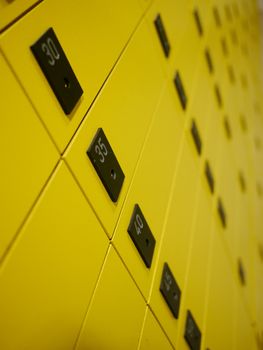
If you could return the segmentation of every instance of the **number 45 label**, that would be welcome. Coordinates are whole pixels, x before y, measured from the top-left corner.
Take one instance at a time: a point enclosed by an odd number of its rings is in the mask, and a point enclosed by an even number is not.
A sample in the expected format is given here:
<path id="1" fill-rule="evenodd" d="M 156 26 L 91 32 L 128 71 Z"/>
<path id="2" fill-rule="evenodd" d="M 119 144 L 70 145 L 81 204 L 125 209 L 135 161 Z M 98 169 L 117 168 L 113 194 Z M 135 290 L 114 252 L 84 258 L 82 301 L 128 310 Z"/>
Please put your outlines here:
<path id="1" fill-rule="evenodd" d="M 52 27 L 50 28 L 30 47 L 40 67 L 49 83 L 59 102 L 66 115 L 70 114 L 80 98 L 83 92 L 83 91 L 77 79 L 65 54 Z"/>

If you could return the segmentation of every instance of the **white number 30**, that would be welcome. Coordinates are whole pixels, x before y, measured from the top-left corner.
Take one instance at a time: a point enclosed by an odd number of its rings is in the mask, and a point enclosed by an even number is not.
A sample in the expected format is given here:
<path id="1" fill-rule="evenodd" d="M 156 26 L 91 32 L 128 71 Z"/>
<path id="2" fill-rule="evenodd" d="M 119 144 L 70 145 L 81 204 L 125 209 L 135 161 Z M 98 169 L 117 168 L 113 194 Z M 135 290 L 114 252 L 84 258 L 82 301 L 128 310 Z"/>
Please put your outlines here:
<path id="1" fill-rule="evenodd" d="M 54 66 L 56 62 L 56 60 L 59 60 L 60 58 L 60 54 L 55 44 L 51 38 L 49 36 L 46 40 L 46 42 L 42 43 L 41 47 L 43 52 L 45 53 L 48 58 L 48 63 L 52 66 Z"/>

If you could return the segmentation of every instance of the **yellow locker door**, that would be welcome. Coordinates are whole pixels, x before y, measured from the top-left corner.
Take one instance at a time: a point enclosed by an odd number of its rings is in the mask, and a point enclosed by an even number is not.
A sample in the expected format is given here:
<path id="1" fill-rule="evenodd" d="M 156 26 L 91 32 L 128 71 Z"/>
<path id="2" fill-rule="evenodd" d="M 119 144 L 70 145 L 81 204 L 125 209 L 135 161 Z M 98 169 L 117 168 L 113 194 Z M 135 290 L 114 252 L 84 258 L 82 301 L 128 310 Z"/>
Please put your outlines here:
<path id="1" fill-rule="evenodd" d="M 106 230 L 110 238 L 111 237 L 126 195 L 151 121 L 158 103 L 159 97 L 163 88 L 165 79 L 154 53 L 146 24 L 142 22 L 123 55 L 100 95 L 94 104 L 65 154 L 65 158 Z M 124 173 L 125 177 L 119 197 L 116 203 L 111 200 L 86 153 L 93 140 L 98 128 L 102 128 L 113 150 Z"/>
<path id="2" fill-rule="evenodd" d="M 164 264 L 167 263 L 182 294 L 185 287 L 186 269 L 189 253 L 191 239 L 192 225 L 196 205 L 196 201 L 198 176 L 198 156 L 193 142 L 190 138 L 188 129 L 183 142 L 179 165 L 175 175 L 174 184 L 165 221 L 164 230 L 159 256 L 158 265 L 157 265 L 151 290 L 149 305 L 160 322 L 172 343 L 175 347 L 177 337 L 178 327 L 178 319 L 173 315 L 160 291 L 160 287 Z M 179 319 L 182 312 L 179 307 Z"/>
<path id="3" fill-rule="evenodd" d="M 108 253 L 97 285 L 94 293 L 76 346 L 76 350 L 97 349 L 95 350 L 106 349 L 129 349 L 133 350 L 137 348 L 146 310 L 146 304 L 135 284 L 112 245 Z"/>
<path id="4" fill-rule="evenodd" d="M 17 1 L 9 0 L 0 0 L 0 31 L 4 30 L 4 29 L 23 14 L 24 14 L 29 10 L 35 5 L 41 1 L 42 0 L 15 0 Z"/>
<path id="5" fill-rule="evenodd" d="M 140 342 L 138 348 L 138 350 L 160 349 L 165 350 L 169 350 L 174 349 L 167 337 L 158 323 L 158 322 L 152 312 L 149 308 L 147 308 L 146 315 L 142 331 Z"/>
<path id="6" fill-rule="evenodd" d="M 204 336 L 205 307 L 207 296 L 207 284 L 209 269 L 211 262 L 211 244 L 212 234 L 211 230 L 212 208 L 212 198 L 209 187 L 204 176 L 202 166 L 200 175 L 199 186 L 198 205 L 195 224 L 193 228 L 194 231 L 189 262 L 188 261 L 187 276 L 185 286 L 182 296 L 181 316 L 176 347 L 178 349 L 188 349 L 188 345 L 184 337 L 186 330 L 186 316 L 189 309 L 201 333 L 201 341 Z"/>
<path id="7" fill-rule="evenodd" d="M 117 225 L 113 239 L 113 243 L 120 254 L 125 263 L 140 289 L 146 300 L 148 300 L 150 289 L 155 268 L 157 261 L 166 213 L 172 186 L 172 182 L 180 154 L 180 150 L 184 121 L 176 108 L 173 86 L 169 83 L 164 90 L 150 128 L 129 190 L 122 210 L 120 219 Z M 135 204 L 138 204 L 152 232 L 156 243 L 153 252 L 151 267 L 147 268 L 131 238 L 127 231 L 132 219 Z M 148 255 L 148 248 L 147 243 L 142 240 L 141 251 Z"/>
<path id="8" fill-rule="evenodd" d="M 88 2 L 84 0 L 67 1 L 62 4 L 57 0 L 45 0 L 7 31 L 2 34 L 0 41 L 0 46 L 50 133 L 61 152 L 64 150 L 86 113 L 89 107 L 116 63 L 130 37 L 137 25 L 142 13 L 142 9 L 137 1 L 126 1 L 114 0 L 109 3 L 104 1 Z M 74 109 L 67 116 L 63 111 L 30 48 L 50 27 L 52 27 L 84 92 Z M 66 101 L 75 94 L 74 85 L 68 71 L 65 67 L 62 58 L 62 53 L 53 37 L 48 34 L 41 42 L 40 54 L 46 66 L 50 68 L 50 74 L 53 79 L 54 90 L 67 97 Z"/>
<path id="9" fill-rule="evenodd" d="M 72 350 L 78 335 L 108 247 L 108 239 L 63 161 L 59 165 L 26 222 L 17 239 L 0 269 L 0 348 L 5 350 L 26 349 Z"/>
<path id="10" fill-rule="evenodd" d="M 59 159 L 59 155 L 34 110 L 27 99 L 1 54 L 0 55 L 0 68 L 1 74 L 4 78 L 4 84 L 1 85 L 1 119 L 0 124 L 1 136 L 0 140 L 1 158 L 1 168 L 0 195 L 1 199 L 0 242 L 0 261 L 5 251 L 9 247 L 36 199 Z"/>
<path id="11" fill-rule="evenodd" d="M 236 296 L 236 299 L 237 309 L 235 314 L 236 318 L 235 323 L 236 321 L 235 338 L 235 348 L 239 350 L 245 350 L 249 349 L 254 350 L 258 350 L 256 343 L 255 331 L 253 327 L 252 326 L 252 322 L 250 318 L 246 308 L 245 309 L 244 301 L 240 294 L 238 289 Z"/>
<path id="12" fill-rule="evenodd" d="M 235 315 L 234 290 L 234 282 L 233 271 L 230 264 L 229 259 L 226 253 L 225 248 L 222 244 L 220 232 L 215 225 L 211 233 L 212 235 L 212 256 L 209 274 L 208 291 L 208 296 L 206 300 L 206 312 L 203 342 L 203 349 L 207 348 L 215 350 L 230 349 L 234 349 L 234 319 Z"/>

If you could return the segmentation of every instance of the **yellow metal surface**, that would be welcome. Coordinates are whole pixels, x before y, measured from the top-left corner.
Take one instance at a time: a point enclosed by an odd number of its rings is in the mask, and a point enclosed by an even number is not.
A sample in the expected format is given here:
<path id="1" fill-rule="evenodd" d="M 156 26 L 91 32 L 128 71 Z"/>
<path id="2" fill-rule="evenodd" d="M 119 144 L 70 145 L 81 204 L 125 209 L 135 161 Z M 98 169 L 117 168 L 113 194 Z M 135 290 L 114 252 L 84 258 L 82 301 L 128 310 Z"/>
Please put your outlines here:
<path id="1" fill-rule="evenodd" d="M 1 141 L 0 210 L 0 350 L 39 349 L 47 350 L 84 349 L 191 349 L 185 338 L 187 312 L 190 311 L 201 333 L 196 350 L 262 350 L 263 346 L 263 110 L 262 40 L 261 14 L 256 0 L 156 0 L 102 1 L 89 2 L 82 0 L 61 2 L 57 0 L 0 0 Z M 83 95 L 69 116 L 65 115 L 30 48 L 52 26 L 83 89 Z M 117 203 L 111 200 L 89 158 L 86 153 L 98 129 L 102 128 L 125 175 L 124 181 Z M 156 241 L 151 267 L 147 268 L 127 231 L 135 203 L 139 205 Z M 164 262 L 168 264 L 181 292 L 178 318 L 174 316 L 160 290 Z M 163 27 L 157 32 L 155 21 L 160 14 Z M 183 89 L 173 83 L 177 72 L 180 76 Z M 167 45 L 164 30 L 170 47 L 169 55 L 164 49 Z M 115 168 L 108 157 L 106 167 Z M 218 207 L 220 199 L 223 210 L 220 217 Z M 169 288 L 171 300 L 177 301 Z M 185 97 L 187 101 L 185 109 L 182 102 Z M 212 174 L 206 171 L 208 163 Z"/>
<path id="2" fill-rule="evenodd" d="M 158 66 L 147 30 L 146 25 L 142 23 L 123 55 L 104 88 L 72 142 L 65 155 L 66 160 L 84 191 L 88 199 L 99 217 L 109 236 L 111 237 L 123 204 L 137 162 L 154 112 L 157 106 L 158 100 L 164 85 L 165 80 L 161 70 Z M 86 152 L 99 126 L 102 127 L 120 164 L 125 176 L 124 184 L 117 203 L 112 202 L 98 177 L 94 168 L 87 156 Z M 127 84 L 127 71 L 130 78 Z M 144 53 L 140 55 L 143 47 Z"/>
<path id="3" fill-rule="evenodd" d="M 154 119 L 151 126 L 133 178 L 124 205 L 113 239 L 113 243 L 116 247 L 134 278 L 147 301 L 149 297 L 150 288 L 157 259 L 163 230 L 163 225 L 171 190 L 173 177 L 179 157 L 180 142 L 183 134 L 183 119 L 176 108 L 174 92 L 169 85 L 164 89 L 158 108 L 155 113 Z M 135 203 L 138 203 L 148 223 L 156 241 L 153 258 L 151 269 L 146 269 L 145 265 L 131 239 L 127 231 Z M 153 200 L 153 193 L 155 198 L 159 200 Z M 172 157 L 170 152 L 172 149 Z"/>
<path id="4" fill-rule="evenodd" d="M 103 231 L 80 190 L 63 162 L 58 167 L 53 175 L 4 262 L 0 272 L 0 327 L 1 331 L 0 348 L 8 350 L 21 349 L 72 349 L 77 338 L 84 316 L 104 259 L 108 245 L 106 235 Z"/>
<path id="5" fill-rule="evenodd" d="M 1 167 L 0 195 L 1 199 L 0 242 L 0 260 L 18 231 L 20 226 L 31 208 L 44 185 L 48 177 L 58 160 L 59 156 L 55 148 L 39 120 L 35 112 L 20 88 L 14 76 L 4 60 L 2 54 L 0 54 L 0 66 L 1 76 L 4 76 L 4 84 L 1 84 L 1 118 L 0 123 L 1 135 L 0 139 Z"/>
<path id="6" fill-rule="evenodd" d="M 206 320 L 204 328 L 203 348 L 220 349 L 234 349 L 234 320 L 235 314 L 234 291 L 234 281 L 231 273 L 231 269 L 228 263 L 228 259 L 220 239 L 220 233 L 216 228 L 211 232 L 213 235 L 212 258 L 210 268 L 209 287 L 208 296 L 206 300 Z"/>
<path id="7" fill-rule="evenodd" d="M 167 215 L 165 222 L 162 244 L 160 250 L 160 254 L 155 274 L 150 297 L 149 304 L 155 314 L 159 320 L 174 346 L 175 346 L 178 329 L 178 320 L 175 319 L 164 300 L 159 290 L 161 279 L 163 264 L 167 262 L 172 272 L 181 291 L 183 291 L 185 286 L 186 272 L 187 263 L 190 249 L 192 221 L 194 216 L 194 212 L 197 189 L 197 175 L 198 171 L 197 160 L 197 154 L 189 135 L 186 135 L 183 143 L 179 166 L 175 177 Z M 189 199 L 191 193 L 191 200 Z"/>
<path id="8" fill-rule="evenodd" d="M 146 310 L 146 306 L 144 300 L 136 287 L 122 262 L 113 247 L 111 246 L 108 253 L 97 285 L 80 334 L 76 347 L 77 350 L 92 349 L 136 349 L 138 344 L 141 331 Z"/>
<path id="9" fill-rule="evenodd" d="M 42 0 L 0 0 L 0 31 L 2 30 L 16 20 L 21 16 L 27 12 L 30 8 L 40 2 Z"/>
<path id="10" fill-rule="evenodd" d="M 169 350 L 173 349 L 173 348 L 162 329 L 161 328 L 153 314 L 149 308 L 147 308 L 144 324 L 142 329 L 142 333 L 139 345 L 138 350 L 158 349 Z"/>
<path id="11" fill-rule="evenodd" d="M 211 224 L 211 211 L 212 201 L 210 195 L 208 186 L 204 177 L 203 176 L 198 186 L 198 206 L 191 247 L 189 260 L 187 263 L 187 275 L 182 297 L 181 308 L 181 317 L 176 345 L 176 349 L 188 349 L 188 346 L 184 338 L 185 326 L 187 310 L 190 310 L 202 334 L 204 330 L 205 316 L 204 308 L 207 298 L 207 279 L 209 271 L 209 267 L 211 262 L 211 243 L 212 239 Z M 200 171 L 204 171 L 202 167 Z"/>
<path id="12" fill-rule="evenodd" d="M 87 4 L 84 0 L 63 2 L 63 6 L 59 1 L 45 0 L 22 20 L 5 32 L 0 39 L 0 46 L 14 70 L 61 152 L 62 152 L 70 140 L 87 111 L 89 107 L 120 55 L 131 34 L 134 30 L 142 12 L 137 1 L 128 1 L 124 2 L 117 0 L 112 1 L 107 5 L 102 0 Z M 32 53 L 30 48 L 44 33 L 49 27 L 53 28 L 84 91 L 83 97 L 69 117 L 64 114 L 57 100 Z"/>

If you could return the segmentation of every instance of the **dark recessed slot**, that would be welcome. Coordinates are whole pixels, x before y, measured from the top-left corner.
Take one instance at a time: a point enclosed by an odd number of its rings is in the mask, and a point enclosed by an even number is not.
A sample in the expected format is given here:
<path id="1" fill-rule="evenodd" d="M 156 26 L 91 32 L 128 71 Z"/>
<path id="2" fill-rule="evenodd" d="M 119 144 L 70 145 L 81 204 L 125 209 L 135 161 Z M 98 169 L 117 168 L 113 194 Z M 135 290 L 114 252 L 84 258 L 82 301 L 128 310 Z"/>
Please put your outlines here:
<path id="1" fill-rule="evenodd" d="M 233 67 L 229 65 L 227 68 L 228 72 L 229 79 L 232 84 L 236 83 L 234 82 L 236 81 Z"/>
<path id="2" fill-rule="evenodd" d="M 206 177 L 210 190 L 213 195 L 214 191 L 214 178 L 208 161 L 206 161 L 205 164 L 205 173 Z"/>
<path id="3" fill-rule="evenodd" d="M 246 190 L 246 183 L 243 173 L 240 171 L 238 175 L 240 187 L 242 192 L 244 193 Z"/>
<path id="4" fill-rule="evenodd" d="M 165 56 L 168 58 L 170 51 L 170 46 L 168 38 L 164 27 L 163 22 L 161 18 L 160 14 L 158 14 L 154 22 L 155 26 L 156 29 L 162 46 Z"/>
<path id="5" fill-rule="evenodd" d="M 227 224 L 226 214 L 225 212 L 221 198 L 218 198 L 217 206 L 217 210 L 223 227 L 226 228 Z"/>
<path id="6" fill-rule="evenodd" d="M 213 64 L 210 52 L 208 48 L 205 51 L 205 55 L 208 68 L 210 73 L 212 74 L 214 70 Z"/>
<path id="7" fill-rule="evenodd" d="M 217 102 L 219 108 L 222 108 L 223 105 L 222 101 L 222 97 L 220 91 L 220 90 L 217 84 L 215 84 L 214 91 L 215 89 L 215 94 Z"/>
<path id="8" fill-rule="evenodd" d="M 230 139 L 232 138 L 232 133 L 228 118 L 227 117 L 226 115 L 224 118 L 224 126 L 227 138 Z"/>
<path id="9" fill-rule="evenodd" d="M 199 35 L 202 36 L 203 34 L 203 29 L 199 14 L 197 9 L 195 9 L 194 12 L 193 12 L 196 24 Z"/>
<path id="10" fill-rule="evenodd" d="M 174 82 L 177 92 L 179 96 L 180 101 L 183 109 L 185 110 L 187 105 L 187 99 L 184 88 L 182 82 L 181 78 L 180 77 L 179 72 L 176 72 L 175 79 L 174 77 Z"/>
<path id="11" fill-rule="evenodd" d="M 246 279 L 244 267 L 242 262 L 241 259 L 238 259 L 238 273 L 241 285 L 244 286 L 246 283 Z"/>
<path id="12" fill-rule="evenodd" d="M 232 15 L 230 7 L 227 5 L 225 5 L 225 11 L 226 17 L 228 21 L 232 21 Z"/>
<path id="13" fill-rule="evenodd" d="M 217 27 L 221 27 L 221 21 L 218 9 L 215 7 L 213 9 L 213 13 L 215 21 L 215 23 Z"/>
<path id="14" fill-rule="evenodd" d="M 185 328 L 184 337 L 191 350 L 199 350 L 201 347 L 201 332 L 199 328 L 190 311 L 188 310 L 187 309 L 187 314 Z"/>
<path id="15" fill-rule="evenodd" d="M 228 56 L 228 52 L 229 54 L 227 43 L 225 38 L 222 38 L 221 41 L 222 53 L 223 51 L 224 56 Z"/>
<path id="16" fill-rule="evenodd" d="M 202 148 L 202 143 L 198 129 L 196 124 L 194 120 L 192 122 L 191 128 L 191 132 L 196 148 L 199 155 L 201 154 Z"/>

